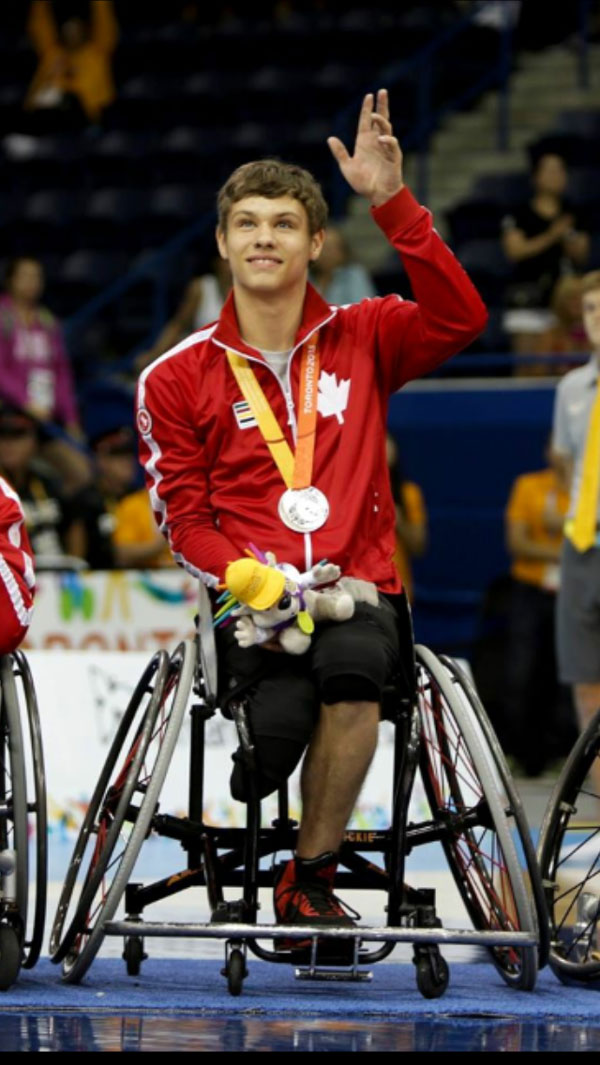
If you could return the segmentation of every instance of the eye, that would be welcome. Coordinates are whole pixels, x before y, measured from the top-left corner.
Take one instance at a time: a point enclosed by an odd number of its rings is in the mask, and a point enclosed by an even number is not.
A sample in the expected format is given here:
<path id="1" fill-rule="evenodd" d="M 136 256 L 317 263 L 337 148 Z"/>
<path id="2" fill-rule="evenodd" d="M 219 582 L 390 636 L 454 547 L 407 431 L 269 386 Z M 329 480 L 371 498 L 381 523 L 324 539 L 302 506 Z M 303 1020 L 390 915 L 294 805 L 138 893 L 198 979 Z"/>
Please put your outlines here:
<path id="1" fill-rule="evenodd" d="M 285 594 L 280 600 L 278 604 L 278 610 L 286 610 L 290 608 L 291 602 L 291 597 L 289 594 Z"/>

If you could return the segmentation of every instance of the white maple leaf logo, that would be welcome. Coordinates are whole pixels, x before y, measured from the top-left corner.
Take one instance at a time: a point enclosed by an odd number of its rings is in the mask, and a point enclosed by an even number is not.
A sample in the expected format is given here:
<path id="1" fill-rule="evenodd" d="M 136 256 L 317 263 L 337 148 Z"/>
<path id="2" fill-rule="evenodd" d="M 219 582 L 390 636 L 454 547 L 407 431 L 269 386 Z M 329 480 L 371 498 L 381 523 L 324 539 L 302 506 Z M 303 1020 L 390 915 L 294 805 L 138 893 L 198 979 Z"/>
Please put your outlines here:
<path id="1" fill-rule="evenodd" d="M 319 378 L 318 387 L 317 410 L 325 417 L 334 415 L 340 425 L 344 423 L 343 413 L 347 407 L 350 384 L 350 380 L 341 380 L 338 384 L 335 373 L 331 374 L 322 371 Z"/>

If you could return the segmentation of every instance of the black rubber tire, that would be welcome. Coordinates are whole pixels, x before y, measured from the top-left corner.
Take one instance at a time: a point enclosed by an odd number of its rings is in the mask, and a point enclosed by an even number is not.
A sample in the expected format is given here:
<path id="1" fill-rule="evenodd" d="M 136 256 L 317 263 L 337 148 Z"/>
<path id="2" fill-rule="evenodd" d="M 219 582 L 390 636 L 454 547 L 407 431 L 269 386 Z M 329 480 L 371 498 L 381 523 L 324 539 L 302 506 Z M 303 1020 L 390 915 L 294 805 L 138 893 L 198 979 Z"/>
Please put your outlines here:
<path id="1" fill-rule="evenodd" d="M 0 927 L 0 991 L 8 990 L 17 980 L 21 966 L 22 948 L 20 937 L 15 928 L 9 923 L 1 922 Z"/>
<path id="2" fill-rule="evenodd" d="M 420 957 L 416 962 L 416 979 L 417 987 L 422 996 L 428 999 L 438 999 L 445 993 L 449 984 L 450 975 L 448 966 L 443 956 L 439 955 L 435 961 L 426 956 Z"/>
<path id="3" fill-rule="evenodd" d="M 20 650 L 12 654 L 13 676 L 21 708 L 21 721 L 25 718 L 27 725 L 23 727 L 25 756 L 29 777 L 33 784 L 33 800 L 28 803 L 29 818 L 33 819 L 32 829 L 35 840 L 35 872 L 29 871 L 29 880 L 35 883 L 33 911 L 25 931 L 22 967 L 28 969 L 32 968 L 39 958 L 44 938 L 47 902 L 48 841 L 47 828 L 47 799 L 46 780 L 41 730 L 37 698 L 29 664 L 24 654 Z"/>
<path id="4" fill-rule="evenodd" d="M 134 936 L 129 936 L 126 940 L 123 953 L 123 958 L 126 964 L 126 968 L 128 975 L 134 977 L 140 974 L 142 962 L 147 956 L 144 951 L 143 941 L 140 937 Z"/>
<path id="5" fill-rule="evenodd" d="M 244 955 L 240 949 L 235 948 L 230 951 L 227 968 L 227 978 L 228 990 L 231 995 L 235 997 L 239 996 L 242 992 L 244 979 L 247 974 Z"/>
<path id="6" fill-rule="evenodd" d="M 582 894 L 590 892 L 600 898 L 600 795 L 592 782 L 587 779 L 593 766 L 600 767 L 600 710 L 579 737 L 571 751 L 550 797 L 541 827 L 538 857 L 551 919 L 552 937 L 550 952 L 550 965 L 557 977 L 566 983 L 594 983 L 600 980 L 600 956 L 597 930 L 600 926 L 600 921 L 597 917 L 581 922 L 583 926 L 576 930 L 577 912 Z M 581 806 L 587 800 L 595 811 L 587 821 L 578 819 Z"/>
<path id="7" fill-rule="evenodd" d="M 528 932 L 538 936 L 537 924 L 511 835 L 511 829 L 496 787 L 494 762 L 483 735 L 474 722 L 472 713 L 459 696 L 446 668 L 428 648 L 417 646 L 419 708 L 422 722 L 421 775 L 433 819 L 445 828 L 442 845 L 466 910 L 475 929 L 485 931 Z M 492 959 L 507 985 L 530 991 L 535 985 L 538 967 L 537 946 L 515 947 L 508 945 L 489 948 Z"/>
<path id="8" fill-rule="evenodd" d="M 13 850 L 15 855 L 15 904 L 19 922 L 23 931 L 27 926 L 29 869 L 26 764 L 22 725 L 12 668 L 11 656 L 0 657 L 0 805 L 5 807 L 5 812 L 0 815 L 0 850 Z"/>

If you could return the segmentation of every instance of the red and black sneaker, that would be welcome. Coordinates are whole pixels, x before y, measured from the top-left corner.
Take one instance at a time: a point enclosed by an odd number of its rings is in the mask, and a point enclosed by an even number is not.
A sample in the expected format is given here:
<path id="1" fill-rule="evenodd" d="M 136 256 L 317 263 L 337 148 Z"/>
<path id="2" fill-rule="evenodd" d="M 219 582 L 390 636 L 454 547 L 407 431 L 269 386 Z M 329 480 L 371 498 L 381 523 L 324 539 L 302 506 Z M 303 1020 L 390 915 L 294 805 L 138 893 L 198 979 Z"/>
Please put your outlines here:
<path id="1" fill-rule="evenodd" d="M 321 926 L 325 928 L 355 928 L 355 922 L 347 911 L 351 910 L 334 895 L 333 887 L 337 865 L 335 854 L 329 852 L 312 860 L 292 859 L 282 867 L 276 877 L 274 888 L 274 909 L 277 922 L 283 925 L 300 925 Z M 282 938 L 275 941 L 275 949 L 303 950 L 310 946 L 310 940 L 295 940 Z M 351 909 L 352 917 L 359 918 L 358 914 Z"/>

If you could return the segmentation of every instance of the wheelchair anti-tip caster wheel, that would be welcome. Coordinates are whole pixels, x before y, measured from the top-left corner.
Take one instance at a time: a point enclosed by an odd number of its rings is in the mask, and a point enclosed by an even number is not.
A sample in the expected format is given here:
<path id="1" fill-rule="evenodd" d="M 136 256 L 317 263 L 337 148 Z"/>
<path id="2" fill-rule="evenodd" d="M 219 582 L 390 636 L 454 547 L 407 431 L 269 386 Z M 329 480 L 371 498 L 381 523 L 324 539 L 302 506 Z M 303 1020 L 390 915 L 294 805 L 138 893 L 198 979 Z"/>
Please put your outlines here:
<path id="1" fill-rule="evenodd" d="M 22 949 L 19 936 L 15 928 L 10 924 L 3 922 L 0 926 L 0 991 L 6 990 L 14 984 L 20 971 L 22 955 Z"/>
<path id="2" fill-rule="evenodd" d="M 126 939 L 122 956 L 126 963 L 126 967 L 128 975 L 133 976 L 138 976 L 140 972 L 142 963 L 148 956 L 144 951 L 143 938 L 136 936 L 131 936 Z"/>
<path id="3" fill-rule="evenodd" d="M 227 979 L 229 993 L 233 996 L 238 996 L 242 993 L 243 982 L 248 973 L 246 966 L 246 961 L 243 953 L 239 948 L 235 948 L 230 951 L 225 967 L 221 972 Z"/>
<path id="4" fill-rule="evenodd" d="M 437 951 L 415 958 L 416 974 L 416 981 L 419 992 L 427 999 L 433 999 L 443 996 L 449 984 L 449 968 L 444 958 Z"/>

